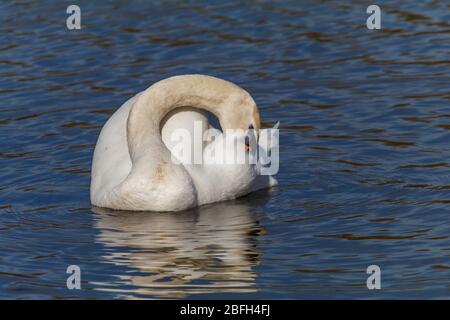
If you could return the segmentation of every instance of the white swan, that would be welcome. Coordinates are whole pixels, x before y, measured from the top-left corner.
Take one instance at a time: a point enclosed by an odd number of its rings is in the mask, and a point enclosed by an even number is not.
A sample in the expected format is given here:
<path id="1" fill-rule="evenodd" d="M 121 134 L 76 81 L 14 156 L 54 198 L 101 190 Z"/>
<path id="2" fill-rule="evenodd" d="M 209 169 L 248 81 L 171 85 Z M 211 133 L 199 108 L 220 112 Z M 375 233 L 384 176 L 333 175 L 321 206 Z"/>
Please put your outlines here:
<path id="1" fill-rule="evenodd" d="M 175 129 L 182 128 L 193 131 L 192 123 L 196 120 L 207 124 L 206 116 L 197 110 L 182 107 L 190 106 L 210 111 L 218 118 L 222 129 L 246 129 L 253 127 L 257 132 L 260 128 L 259 114 L 255 102 L 246 91 L 227 81 L 205 75 L 184 75 L 169 78 L 158 82 L 124 103 L 110 118 L 102 129 L 95 148 L 92 165 L 91 188 L 91 203 L 95 206 L 123 210 L 168 211 L 178 211 L 209 203 L 236 198 L 252 191 L 277 184 L 273 177 L 257 175 L 255 164 L 205 164 L 199 165 L 177 164 L 172 160 L 170 150 L 173 146 L 169 138 Z M 219 148 L 220 143 L 211 143 L 204 148 Z M 237 142 L 243 144 L 244 140 L 237 137 Z M 225 153 L 232 151 L 224 149 Z"/>

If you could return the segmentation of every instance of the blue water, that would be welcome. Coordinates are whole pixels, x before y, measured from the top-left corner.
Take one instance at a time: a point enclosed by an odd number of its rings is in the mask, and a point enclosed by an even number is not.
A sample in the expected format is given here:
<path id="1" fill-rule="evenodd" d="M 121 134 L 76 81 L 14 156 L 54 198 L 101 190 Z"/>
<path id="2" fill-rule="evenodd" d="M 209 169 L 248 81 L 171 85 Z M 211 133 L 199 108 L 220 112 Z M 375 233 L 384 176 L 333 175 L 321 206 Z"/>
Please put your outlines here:
<path id="1" fill-rule="evenodd" d="M 450 8 L 447 1 L 377 1 L 382 10 L 382 30 L 367 30 L 366 1 L 258 1 L 254 2 L 216 1 L 201 2 L 191 1 L 76 1 L 82 12 L 82 30 L 66 30 L 67 4 L 59 1 L 6 1 L 0 3 L 0 298 L 42 299 L 55 298 L 287 298 L 291 299 L 404 298 L 450 298 Z M 209 74 L 235 82 L 250 92 L 260 108 L 263 124 L 268 127 L 281 121 L 279 187 L 239 199 L 176 214 L 116 212 L 91 208 L 89 198 L 90 164 L 97 137 L 107 118 L 127 99 L 162 78 L 185 73 Z M 66 289 L 66 266 L 74 264 L 81 267 L 81 290 Z M 381 290 L 366 289 L 366 267 L 375 264 L 381 268 Z"/>

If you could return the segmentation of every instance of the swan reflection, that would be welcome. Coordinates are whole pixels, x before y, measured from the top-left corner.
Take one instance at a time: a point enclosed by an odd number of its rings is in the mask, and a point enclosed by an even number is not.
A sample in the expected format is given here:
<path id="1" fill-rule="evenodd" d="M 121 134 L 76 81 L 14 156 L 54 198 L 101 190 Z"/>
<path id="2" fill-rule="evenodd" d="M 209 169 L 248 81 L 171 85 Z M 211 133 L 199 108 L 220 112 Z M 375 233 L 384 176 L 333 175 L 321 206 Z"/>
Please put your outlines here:
<path id="1" fill-rule="evenodd" d="M 95 215 L 95 227 L 99 229 L 98 241 L 104 245 L 108 254 L 102 258 L 117 265 L 125 265 L 134 271 L 120 276 L 119 282 L 111 284 L 97 283 L 97 289 L 122 292 L 126 297 L 153 296 L 159 298 L 182 298 L 192 294 L 235 292 L 256 292 L 255 280 L 258 274 L 252 269 L 259 264 L 260 253 L 257 247 L 257 237 L 265 232 L 259 224 L 254 209 L 266 199 L 262 192 L 252 200 L 247 198 L 200 207 L 189 211 L 174 213 L 128 212 L 97 208 L 93 208 Z M 125 287 L 132 290 L 116 290 Z"/>

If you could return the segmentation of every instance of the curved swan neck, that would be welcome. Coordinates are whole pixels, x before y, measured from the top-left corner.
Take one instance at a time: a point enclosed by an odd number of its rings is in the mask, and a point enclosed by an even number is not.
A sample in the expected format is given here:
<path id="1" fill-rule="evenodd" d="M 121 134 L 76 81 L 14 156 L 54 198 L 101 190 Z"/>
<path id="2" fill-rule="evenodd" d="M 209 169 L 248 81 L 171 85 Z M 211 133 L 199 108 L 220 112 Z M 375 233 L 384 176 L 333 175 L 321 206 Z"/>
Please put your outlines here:
<path id="1" fill-rule="evenodd" d="M 259 119 L 259 114 L 255 103 L 249 94 L 244 90 L 230 82 L 213 77 L 201 75 L 183 75 L 169 78 L 156 83 L 140 94 L 129 114 L 127 125 L 127 138 L 130 155 L 133 162 L 144 155 L 148 154 L 149 148 L 159 147 L 164 152 L 160 156 L 165 158 L 170 155 L 170 151 L 164 147 L 160 133 L 160 123 L 167 113 L 179 107 L 192 106 L 210 111 L 219 119 L 222 129 L 248 129 L 248 119 L 253 119 L 255 129 L 259 130 L 260 126 Z"/>

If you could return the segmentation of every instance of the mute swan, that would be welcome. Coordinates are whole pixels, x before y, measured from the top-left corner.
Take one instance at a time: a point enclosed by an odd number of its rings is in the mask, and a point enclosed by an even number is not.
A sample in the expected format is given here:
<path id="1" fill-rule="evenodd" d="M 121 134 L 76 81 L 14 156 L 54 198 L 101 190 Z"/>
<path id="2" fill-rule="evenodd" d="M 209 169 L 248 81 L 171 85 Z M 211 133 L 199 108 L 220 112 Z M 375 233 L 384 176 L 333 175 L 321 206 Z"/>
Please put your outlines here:
<path id="1" fill-rule="evenodd" d="M 174 162 L 170 149 L 174 147 L 171 143 L 169 137 L 174 130 L 181 127 L 191 131 L 193 121 L 199 121 L 207 125 L 207 118 L 200 112 L 182 107 L 191 106 L 209 111 L 217 117 L 223 130 L 256 128 L 257 133 L 260 128 L 259 114 L 255 102 L 246 91 L 227 81 L 204 75 L 181 75 L 162 80 L 125 102 L 110 118 L 101 130 L 94 152 L 91 179 L 91 203 L 95 206 L 121 210 L 150 211 L 178 211 L 209 203 L 236 198 L 258 189 L 272 186 L 278 183 L 272 176 L 258 176 L 255 164 L 212 164 L 192 165 Z M 219 149 L 220 143 L 211 143 L 204 148 Z M 227 158 L 230 150 L 223 150 Z M 243 140 L 237 139 L 237 143 L 244 144 Z M 219 140 L 224 138 L 226 134 L 221 134 Z"/>

